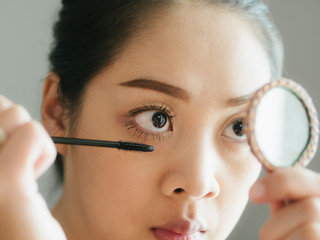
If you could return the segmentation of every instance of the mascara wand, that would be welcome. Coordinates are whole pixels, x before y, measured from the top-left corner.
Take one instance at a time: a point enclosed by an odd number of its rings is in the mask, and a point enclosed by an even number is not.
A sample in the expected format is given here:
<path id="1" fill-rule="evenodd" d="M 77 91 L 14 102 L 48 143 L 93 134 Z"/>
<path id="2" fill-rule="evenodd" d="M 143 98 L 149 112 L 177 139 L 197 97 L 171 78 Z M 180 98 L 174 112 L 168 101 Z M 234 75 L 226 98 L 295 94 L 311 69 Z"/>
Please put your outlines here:
<path id="1" fill-rule="evenodd" d="M 120 150 L 136 151 L 143 152 L 150 152 L 154 151 L 154 147 L 149 145 L 142 144 L 133 142 L 111 141 L 106 141 L 87 139 L 74 138 L 58 137 L 52 137 L 53 142 L 57 144 L 81 145 L 84 146 L 105 147 L 108 148 L 116 148 Z"/>

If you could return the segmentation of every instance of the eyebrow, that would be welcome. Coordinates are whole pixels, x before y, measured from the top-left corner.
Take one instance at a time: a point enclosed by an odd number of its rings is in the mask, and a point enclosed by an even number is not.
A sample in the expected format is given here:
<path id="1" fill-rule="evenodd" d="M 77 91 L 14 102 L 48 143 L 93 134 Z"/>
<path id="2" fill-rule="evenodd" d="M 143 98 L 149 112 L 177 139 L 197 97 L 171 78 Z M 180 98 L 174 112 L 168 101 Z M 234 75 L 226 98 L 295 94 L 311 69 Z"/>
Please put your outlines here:
<path id="1" fill-rule="evenodd" d="M 252 94 L 246 94 L 248 95 L 239 96 L 241 97 L 230 98 L 225 101 L 226 105 L 226 106 L 231 107 L 236 107 L 244 105 L 249 103 L 250 100 L 252 96 Z"/>
<path id="2" fill-rule="evenodd" d="M 154 90 L 165 94 L 182 100 L 188 102 L 190 99 L 190 94 L 186 91 L 185 90 L 156 80 L 150 79 L 135 79 L 125 82 L 121 83 L 118 85 L 122 86 L 138 88 Z M 243 96 L 232 98 L 226 99 L 225 103 L 227 107 L 236 107 L 244 105 L 249 103 L 250 99 L 252 96 L 252 94 L 248 94 Z"/>
<path id="3" fill-rule="evenodd" d="M 186 91 L 183 89 L 155 80 L 149 79 L 134 79 L 136 80 L 132 80 L 125 82 L 121 83 L 118 85 L 129 87 L 139 88 L 146 89 L 154 90 L 165 94 L 182 100 L 188 102 L 190 99 L 190 94 Z"/>

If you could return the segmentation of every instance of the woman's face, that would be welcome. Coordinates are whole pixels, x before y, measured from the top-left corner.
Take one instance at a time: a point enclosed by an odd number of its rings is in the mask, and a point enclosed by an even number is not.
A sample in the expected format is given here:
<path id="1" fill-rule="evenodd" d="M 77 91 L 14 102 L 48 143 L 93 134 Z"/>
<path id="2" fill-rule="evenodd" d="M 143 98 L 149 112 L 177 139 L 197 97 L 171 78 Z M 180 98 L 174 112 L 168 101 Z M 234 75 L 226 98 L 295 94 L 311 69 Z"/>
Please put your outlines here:
<path id="1" fill-rule="evenodd" d="M 93 79 L 88 87 L 73 137 L 112 140 L 132 141 L 153 145 L 156 149 L 150 153 L 130 152 L 104 148 L 84 147 L 70 147 L 66 153 L 65 178 L 65 190 L 56 212 L 70 239 L 86 239 L 87 234 L 92 239 L 175 239 L 166 237 L 177 235 L 190 237 L 184 239 L 225 239 L 236 223 L 247 202 L 249 189 L 260 173 L 260 165 L 251 154 L 249 148 L 246 144 L 241 125 L 245 116 L 247 97 L 263 84 L 270 80 L 270 69 L 268 59 L 261 45 L 247 23 L 235 14 L 213 8 L 185 4 L 167 15 L 153 20 L 148 28 L 129 44 L 115 64 L 103 71 Z"/>

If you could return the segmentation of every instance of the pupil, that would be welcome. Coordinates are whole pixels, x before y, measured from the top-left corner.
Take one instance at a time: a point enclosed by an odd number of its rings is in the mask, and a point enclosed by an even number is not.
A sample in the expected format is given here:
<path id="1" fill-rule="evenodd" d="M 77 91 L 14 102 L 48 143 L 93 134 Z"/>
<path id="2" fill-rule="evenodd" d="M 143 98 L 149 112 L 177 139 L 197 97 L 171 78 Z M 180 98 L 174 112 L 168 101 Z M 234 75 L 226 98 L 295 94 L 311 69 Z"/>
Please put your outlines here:
<path id="1" fill-rule="evenodd" d="M 152 121 L 153 125 L 157 128 L 161 128 L 165 126 L 167 121 L 167 120 L 166 116 L 162 113 L 160 112 L 155 113 L 152 117 Z"/>
<path id="2" fill-rule="evenodd" d="M 234 133 L 238 136 L 242 136 L 243 134 L 244 129 L 243 127 L 243 123 L 242 121 L 238 121 L 234 123 L 233 129 Z"/>

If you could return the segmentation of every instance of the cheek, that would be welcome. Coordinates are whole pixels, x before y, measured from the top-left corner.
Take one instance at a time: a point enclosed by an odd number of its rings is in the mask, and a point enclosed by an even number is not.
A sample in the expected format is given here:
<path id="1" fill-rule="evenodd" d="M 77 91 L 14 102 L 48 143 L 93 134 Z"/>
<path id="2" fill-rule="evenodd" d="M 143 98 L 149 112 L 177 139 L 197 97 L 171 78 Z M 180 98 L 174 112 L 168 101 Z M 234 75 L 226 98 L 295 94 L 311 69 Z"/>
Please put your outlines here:
<path id="1" fill-rule="evenodd" d="M 245 183 L 240 186 L 236 186 L 236 188 L 244 188 L 248 190 L 249 188 L 257 178 L 261 170 L 261 165 L 252 153 L 250 149 L 249 145 L 241 143 L 236 143 L 232 141 L 228 140 L 222 140 L 219 147 L 221 156 L 224 160 L 221 166 L 223 170 L 226 174 L 224 178 L 229 180 L 226 181 L 227 185 L 233 186 L 233 184 L 238 182 Z"/>
<path id="2" fill-rule="evenodd" d="M 102 149 L 92 149 L 79 148 L 74 153 L 72 160 L 74 166 L 67 166 L 72 168 L 72 177 L 75 182 L 73 186 L 78 193 L 82 207 L 86 212 L 87 217 L 94 223 L 105 224 L 116 229 L 116 225 L 123 226 L 123 224 L 131 224 L 144 220 L 139 217 L 144 208 L 151 200 L 155 193 L 153 192 L 156 188 L 152 185 L 156 181 L 153 179 L 151 167 L 146 164 L 147 159 L 141 158 L 139 153 L 128 153 L 123 151 Z"/>
<path id="3" fill-rule="evenodd" d="M 221 216 L 219 224 L 222 233 L 230 233 L 234 227 L 237 223 L 248 201 L 248 196 L 249 190 L 252 185 L 258 177 L 261 170 L 261 166 L 259 162 L 252 156 L 244 159 L 239 158 L 235 159 L 229 159 L 229 163 L 223 165 L 222 169 L 220 173 L 217 177 L 221 188 L 221 192 L 217 200 L 218 202 L 221 213 Z M 224 236 L 225 239 L 227 236 Z"/>
<path id="4" fill-rule="evenodd" d="M 259 176 L 261 169 L 261 165 L 255 157 L 251 153 L 248 147 L 244 147 L 243 149 L 236 152 L 238 154 L 233 154 L 229 152 L 225 154 L 227 161 L 224 162 L 223 169 L 224 174 L 220 178 L 226 193 L 231 196 L 237 196 L 238 200 L 242 199 L 246 202 L 248 198 L 249 189 Z M 229 198 L 233 200 L 233 197 Z"/>

